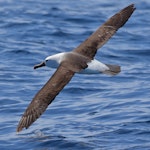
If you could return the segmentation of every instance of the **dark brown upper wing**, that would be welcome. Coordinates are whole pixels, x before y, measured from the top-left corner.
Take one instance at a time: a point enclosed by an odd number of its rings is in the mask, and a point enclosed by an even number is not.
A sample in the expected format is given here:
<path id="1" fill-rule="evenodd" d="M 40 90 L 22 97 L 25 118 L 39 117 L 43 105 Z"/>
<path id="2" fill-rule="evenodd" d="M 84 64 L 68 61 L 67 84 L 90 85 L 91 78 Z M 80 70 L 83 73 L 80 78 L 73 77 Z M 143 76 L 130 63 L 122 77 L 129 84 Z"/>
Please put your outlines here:
<path id="1" fill-rule="evenodd" d="M 109 19 L 100 27 L 87 39 L 82 43 L 75 49 L 73 51 L 81 54 L 85 56 L 91 58 L 89 59 L 93 59 L 98 49 L 104 45 L 115 33 L 117 30 L 125 24 L 134 11 L 135 10 L 134 5 L 135 4 L 132 4 L 127 7 L 123 9 L 119 12 L 113 16 Z"/>
<path id="2" fill-rule="evenodd" d="M 17 132 L 21 131 L 24 127 L 25 128 L 27 129 L 35 120 L 39 118 L 41 114 L 45 111 L 48 106 L 54 99 L 68 82 L 70 81 L 74 74 L 74 72 L 67 69 L 61 65 L 60 65 L 56 71 L 46 84 L 43 87 L 35 96 L 24 113 L 21 119 L 17 128 Z"/>

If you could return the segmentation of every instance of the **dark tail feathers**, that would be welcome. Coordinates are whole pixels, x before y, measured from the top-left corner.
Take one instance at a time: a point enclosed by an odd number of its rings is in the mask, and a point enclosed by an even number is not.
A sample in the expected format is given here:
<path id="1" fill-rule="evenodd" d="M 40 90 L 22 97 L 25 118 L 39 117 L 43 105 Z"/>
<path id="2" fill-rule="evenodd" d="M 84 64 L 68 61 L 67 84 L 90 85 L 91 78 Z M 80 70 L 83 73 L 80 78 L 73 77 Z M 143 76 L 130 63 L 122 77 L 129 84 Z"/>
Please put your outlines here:
<path id="1" fill-rule="evenodd" d="M 117 65 L 104 64 L 110 69 L 103 72 L 104 73 L 110 75 L 115 75 L 121 72 L 121 67 Z"/>

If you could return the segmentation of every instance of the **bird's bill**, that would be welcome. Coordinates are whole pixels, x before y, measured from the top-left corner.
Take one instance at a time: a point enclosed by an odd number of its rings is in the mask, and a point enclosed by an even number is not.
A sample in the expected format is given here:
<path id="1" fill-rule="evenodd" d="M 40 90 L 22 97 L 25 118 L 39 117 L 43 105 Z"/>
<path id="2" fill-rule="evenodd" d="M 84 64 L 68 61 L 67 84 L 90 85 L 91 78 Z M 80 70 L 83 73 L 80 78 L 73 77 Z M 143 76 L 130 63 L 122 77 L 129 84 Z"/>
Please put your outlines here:
<path id="1" fill-rule="evenodd" d="M 41 63 L 34 66 L 34 70 L 35 69 L 45 66 L 46 66 L 45 62 L 41 62 Z"/>

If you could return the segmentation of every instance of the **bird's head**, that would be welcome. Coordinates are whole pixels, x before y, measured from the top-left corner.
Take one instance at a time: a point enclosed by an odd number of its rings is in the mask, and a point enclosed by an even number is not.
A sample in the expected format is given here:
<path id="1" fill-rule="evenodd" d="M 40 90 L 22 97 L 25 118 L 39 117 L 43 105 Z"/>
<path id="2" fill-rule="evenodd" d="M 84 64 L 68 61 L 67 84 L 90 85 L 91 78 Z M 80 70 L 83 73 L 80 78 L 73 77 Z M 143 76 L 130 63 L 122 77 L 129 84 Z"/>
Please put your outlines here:
<path id="1" fill-rule="evenodd" d="M 60 54 L 55 54 L 57 55 L 48 56 L 44 61 L 39 64 L 35 65 L 34 68 L 35 69 L 45 66 L 52 68 L 57 68 L 59 66 L 60 62 L 60 56 L 59 58 Z"/>

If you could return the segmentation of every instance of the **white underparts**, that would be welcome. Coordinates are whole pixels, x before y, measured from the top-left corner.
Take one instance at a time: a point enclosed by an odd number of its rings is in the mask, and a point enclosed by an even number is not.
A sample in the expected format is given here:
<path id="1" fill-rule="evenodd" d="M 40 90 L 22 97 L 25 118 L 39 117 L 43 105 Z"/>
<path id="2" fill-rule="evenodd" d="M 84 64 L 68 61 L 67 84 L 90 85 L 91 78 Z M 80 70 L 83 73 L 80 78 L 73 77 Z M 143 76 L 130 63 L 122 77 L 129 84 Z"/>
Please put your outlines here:
<path id="1" fill-rule="evenodd" d="M 107 70 L 109 70 L 109 69 L 106 65 L 95 59 L 93 60 L 92 61 L 88 63 L 88 67 L 80 72 L 78 73 L 85 74 L 93 74 L 102 73 Z"/>

